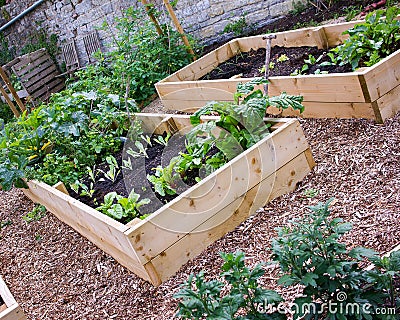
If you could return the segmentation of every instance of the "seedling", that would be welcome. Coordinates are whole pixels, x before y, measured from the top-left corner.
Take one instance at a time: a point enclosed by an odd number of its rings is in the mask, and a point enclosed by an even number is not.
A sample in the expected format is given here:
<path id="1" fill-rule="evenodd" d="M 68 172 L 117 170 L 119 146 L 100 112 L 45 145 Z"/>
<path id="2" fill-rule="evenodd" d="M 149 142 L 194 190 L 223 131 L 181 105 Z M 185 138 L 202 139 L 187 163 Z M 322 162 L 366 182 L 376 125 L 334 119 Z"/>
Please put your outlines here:
<path id="1" fill-rule="evenodd" d="M 161 135 L 157 136 L 158 137 L 153 139 L 154 141 L 155 142 L 161 145 L 166 146 L 167 146 L 169 140 L 171 136 L 171 134 L 172 133 L 168 132 L 166 137 L 165 138 Z"/>
<path id="2" fill-rule="evenodd" d="M 289 59 L 286 54 L 283 54 L 281 55 L 277 58 L 278 63 L 279 62 L 284 62 L 289 60 Z"/>
<path id="3" fill-rule="evenodd" d="M 135 144 L 136 148 L 140 151 L 136 151 L 131 148 L 128 148 L 127 153 L 128 154 L 135 158 L 141 157 L 143 156 L 147 158 L 148 158 L 148 156 L 145 148 L 141 142 L 137 141 L 135 141 Z"/>
<path id="4" fill-rule="evenodd" d="M 144 140 L 151 148 L 152 146 L 151 137 L 147 135 L 146 136 L 142 135 L 141 136 L 142 140 Z"/>
<path id="5" fill-rule="evenodd" d="M 113 183 L 115 182 L 120 172 L 119 166 L 114 156 L 111 155 L 106 157 L 106 162 L 108 163 L 109 167 L 109 168 L 107 172 L 102 171 L 104 170 L 98 170 L 101 171 L 104 175 L 104 177 L 111 181 Z"/>
<path id="6" fill-rule="evenodd" d="M 311 189 L 306 189 L 303 193 L 304 197 L 311 198 L 312 198 L 318 195 L 319 191 L 317 189 L 309 188 Z"/>
<path id="7" fill-rule="evenodd" d="M 47 208 L 42 205 L 36 203 L 34 209 L 26 214 L 27 215 L 22 216 L 22 219 L 28 223 L 41 220 L 45 215 L 46 209 Z"/>

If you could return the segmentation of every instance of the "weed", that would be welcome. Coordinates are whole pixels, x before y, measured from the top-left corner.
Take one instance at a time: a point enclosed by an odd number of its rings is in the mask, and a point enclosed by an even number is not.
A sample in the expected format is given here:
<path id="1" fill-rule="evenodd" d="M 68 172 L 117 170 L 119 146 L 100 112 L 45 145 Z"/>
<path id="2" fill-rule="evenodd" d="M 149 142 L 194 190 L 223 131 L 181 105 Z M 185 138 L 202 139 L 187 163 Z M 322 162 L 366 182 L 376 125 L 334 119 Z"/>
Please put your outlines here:
<path id="1" fill-rule="evenodd" d="M 242 35 L 246 27 L 248 26 L 246 22 L 245 15 L 244 15 L 237 20 L 233 22 L 228 23 L 224 28 L 223 31 L 225 33 L 233 32 L 235 36 L 239 36 Z"/>
<path id="2" fill-rule="evenodd" d="M 22 219 L 28 223 L 30 223 L 34 221 L 38 221 L 42 219 L 45 215 L 46 209 L 46 207 L 40 204 L 35 204 L 35 205 L 34 209 L 26 214 L 27 215 L 22 216 Z"/>

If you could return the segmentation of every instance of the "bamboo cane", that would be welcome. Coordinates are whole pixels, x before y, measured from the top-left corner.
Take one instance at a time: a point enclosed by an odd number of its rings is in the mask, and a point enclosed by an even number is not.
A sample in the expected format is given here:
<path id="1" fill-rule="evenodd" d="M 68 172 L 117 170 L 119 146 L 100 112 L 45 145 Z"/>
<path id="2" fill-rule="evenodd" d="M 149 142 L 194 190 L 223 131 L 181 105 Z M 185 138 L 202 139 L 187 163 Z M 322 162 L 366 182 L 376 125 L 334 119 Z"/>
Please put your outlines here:
<path id="1" fill-rule="evenodd" d="M 149 4 L 147 0 L 141 0 L 144 6 L 147 13 L 154 24 L 156 28 L 157 32 L 159 35 L 163 35 L 163 32 L 156 18 L 153 13 L 151 13 L 149 6 Z"/>
<path id="2" fill-rule="evenodd" d="M 19 97 L 16 91 L 12 85 L 11 82 L 5 72 L 1 66 L 0 69 L 0 76 L 6 85 L 8 89 L 12 95 L 14 99 L 20 108 L 21 111 L 26 111 L 26 107 L 25 106 Z M 5 97 L 6 101 L 8 101 L 7 99 L 8 95 L 6 93 L 7 97 Z M 11 105 L 9 103 L 10 108 L 13 109 Z"/>
<path id="3" fill-rule="evenodd" d="M 164 4 L 165 5 L 170 16 L 173 22 L 179 33 L 180 33 L 184 43 L 186 45 L 187 49 L 188 52 L 193 55 L 193 60 L 196 60 L 195 54 L 186 36 L 182 27 L 177 18 L 172 6 L 171 5 L 169 1 L 170 0 L 163 0 Z"/>

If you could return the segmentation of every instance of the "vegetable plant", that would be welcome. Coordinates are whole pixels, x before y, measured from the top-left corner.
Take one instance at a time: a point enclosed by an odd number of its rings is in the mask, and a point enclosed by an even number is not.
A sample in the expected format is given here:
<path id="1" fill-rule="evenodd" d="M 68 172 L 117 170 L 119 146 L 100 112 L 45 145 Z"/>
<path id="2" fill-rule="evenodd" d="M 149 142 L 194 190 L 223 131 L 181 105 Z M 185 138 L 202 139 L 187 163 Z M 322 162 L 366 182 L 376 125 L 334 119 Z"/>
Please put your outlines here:
<path id="1" fill-rule="evenodd" d="M 325 308 L 328 304 L 346 307 L 348 305 L 355 303 L 361 306 L 367 303 L 374 307 L 384 303 L 385 299 L 389 297 L 388 291 L 391 276 L 395 275 L 394 271 L 386 272 L 386 270 L 399 269 L 398 256 L 393 260 L 398 266 L 391 265 L 385 260 L 381 260 L 375 251 L 360 246 L 349 250 L 344 243 L 339 242 L 340 237 L 351 230 L 351 224 L 343 222 L 341 218 L 329 218 L 330 211 L 329 206 L 333 198 L 324 203 L 320 203 L 310 208 L 313 213 L 299 221 L 293 221 L 290 227 L 278 228 L 278 237 L 272 241 L 273 259 L 278 262 L 283 274 L 278 280 L 278 284 L 286 286 L 301 285 L 303 295 L 293 301 L 298 307 L 295 311 L 295 318 L 300 317 L 307 319 L 315 319 L 318 314 L 325 314 L 324 319 L 373 319 L 361 307 L 359 312 L 346 313 Z M 365 271 L 358 263 L 366 258 L 375 262 L 382 268 L 381 272 L 373 271 Z M 315 307 L 308 310 L 302 306 L 311 304 Z"/>
<path id="2" fill-rule="evenodd" d="M 221 269 L 220 280 L 216 280 L 206 281 L 203 271 L 196 275 L 190 275 L 187 282 L 182 285 L 182 289 L 174 297 L 180 300 L 179 303 L 177 316 L 186 319 L 282 319 L 286 319 L 284 315 L 276 311 L 268 313 L 263 312 L 266 306 L 275 306 L 283 300 L 277 292 L 259 287 L 258 280 L 265 272 L 262 268 L 262 264 L 257 264 L 252 270 L 245 265 L 245 258 L 244 253 L 239 251 L 234 253 L 219 253 L 224 261 Z M 240 316 L 238 312 L 240 309 Z"/>
<path id="3" fill-rule="evenodd" d="M 146 198 L 139 201 L 140 195 L 138 194 L 132 189 L 132 190 L 127 198 L 117 194 L 116 192 L 110 192 L 104 196 L 104 202 L 98 207 L 96 209 L 118 221 L 126 223 L 140 216 L 140 207 L 151 202 Z"/>
<path id="4" fill-rule="evenodd" d="M 343 33 L 348 34 L 349 38 L 341 45 L 331 50 L 337 54 L 341 64 L 350 63 L 354 70 L 360 67 L 367 66 L 371 66 L 400 48 L 400 21 L 396 20 L 396 16 L 400 13 L 400 9 L 396 7 L 389 7 L 386 11 L 378 10 L 367 15 L 364 22 L 356 25 Z"/>
<path id="5" fill-rule="evenodd" d="M 165 171 L 162 167 L 157 168 L 155 176 L 148 175 L 148 179 L 162 196 L 167 191 L 172 193 L 176 191 L 174 186 L 179 178 L 184 178 L 189 171 L 198 170 L 204 167 L 205 174 L 209 174 L 222 166 L 245 150 L 249 148 L 269 134 L 269 125 L 265 124 L 263 119 L 268 106 L 274 106 L 282 110 L 291 107 L 303 112 L 302 97 L 283 94 L 271 98 L 255 87 L 267 81 L 261 78 L 257 78 L 245 83 L 238 84 L 237 91 L 234 95 L 234 102 L 210 102 L 191 116 L 190 120 L 193 127 L 186 135 L 186 150 L 173 159 Z M 220 119 L 202 123 L 201 116 L 211 114 L 218 115 Z M 197 177 L 196 182 L 201 178 Z"/>

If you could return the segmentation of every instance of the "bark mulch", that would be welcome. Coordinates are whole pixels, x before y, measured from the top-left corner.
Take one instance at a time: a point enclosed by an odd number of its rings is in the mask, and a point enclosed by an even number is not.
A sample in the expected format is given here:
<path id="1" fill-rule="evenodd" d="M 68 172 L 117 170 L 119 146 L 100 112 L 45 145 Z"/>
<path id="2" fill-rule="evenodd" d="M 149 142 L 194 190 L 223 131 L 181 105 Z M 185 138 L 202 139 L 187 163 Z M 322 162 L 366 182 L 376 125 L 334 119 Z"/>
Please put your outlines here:
<path id="1" fill-rule="evenodd" d="M 400 113 L 393 119 L 389 120 L 383 125 L 376 124 L 372 121 L 355 119 L 347 120 L 325 119 L 314 119 L 300 120 L 312 149 L 317 166 L 293 192 L 275 200 L 221 239 L 213 244 L 198 257 L 181 268 L 178 274 L 156 289 L 122 267 L 117 262 L 49 213 L 39 221 L 27 223 L 20 218 L 33 208 L 33 204 L 17 189 L 7 193 L 0 190 L 0 220 L 13 222 L 0 230 L 0 273 L 29 319 L 172 319 L 177 305 L 173 297 L 182 282 L 186 280 L 189 274 L 205 270 L 209 276 L 218 275 L 221 261 L 217 252 L 243 250 L 248 257 L 247 261 L 250 265 L 270 259 L 270 239 L 276 235 L 275 227 L 286 225 L 290 219 L 302 217 L 307 211 L 306 207 L 334 196 L 337 200 L 332 209 L 333 215 L 352 223 L 355 228 L 343 239 L 351 246 L 367 246 L 383 253 L 393 248 L 400 239 Z M 267 268 L 266 274 L 262 279 L 263 285 L 273 288 L 278 270 L 272 266 Z M 278 288 L 286 297 L 293 298 L 295 290 L 290 292 Z M 311 188 L 319 192 L 315 197 L 306 197 Z"/>

